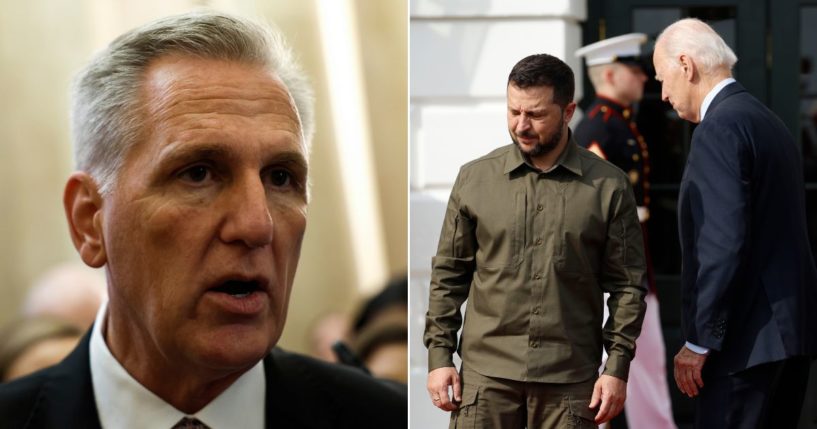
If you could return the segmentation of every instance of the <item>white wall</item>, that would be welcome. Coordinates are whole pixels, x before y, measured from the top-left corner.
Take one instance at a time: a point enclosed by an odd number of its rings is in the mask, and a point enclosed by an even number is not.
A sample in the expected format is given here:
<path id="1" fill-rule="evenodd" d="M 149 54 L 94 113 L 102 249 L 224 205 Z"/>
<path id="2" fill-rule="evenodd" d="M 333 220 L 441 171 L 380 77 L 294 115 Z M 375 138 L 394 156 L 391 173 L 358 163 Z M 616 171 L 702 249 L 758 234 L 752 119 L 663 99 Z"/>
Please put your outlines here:
<path id="1" fill-rule="evenodd" d="M 431 258 L 435 251 L 449 192 L 460 165 L 510 141 L 505 120 L 505 86 L 508 74 L 517 60 L 534 53 L 549 53 L 565 60 L 577 75 L 576 99 L 581 99 L 582 68 L 573 53 L 581 44 L 581 23 L 586 17 L 586 2 L 582 0 L 525 1 L 521 0 L 412 0 L 410 6 L 410 236 L 410 287 L 411 293 L 410 338 L 411 428 L 438 428 L 447 425 L 448 414 L 433 407 L 426 391 L 427 357 L 422 341 L 430 275 Z"/>

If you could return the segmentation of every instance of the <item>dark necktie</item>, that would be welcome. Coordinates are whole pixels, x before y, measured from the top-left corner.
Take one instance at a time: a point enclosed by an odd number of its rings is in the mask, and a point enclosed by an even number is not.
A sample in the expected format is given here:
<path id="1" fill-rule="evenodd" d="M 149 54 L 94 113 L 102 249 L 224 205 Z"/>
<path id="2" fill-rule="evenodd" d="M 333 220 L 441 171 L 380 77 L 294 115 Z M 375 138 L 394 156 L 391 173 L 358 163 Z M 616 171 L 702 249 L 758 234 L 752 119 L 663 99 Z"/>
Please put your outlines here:
<path id="1" fill-rule="evenodd" d="M 179 421 L 176 425 L 174 425 L 172 429 L 210 429 L 209 427 L 197 419 L 185 417 Z"/>

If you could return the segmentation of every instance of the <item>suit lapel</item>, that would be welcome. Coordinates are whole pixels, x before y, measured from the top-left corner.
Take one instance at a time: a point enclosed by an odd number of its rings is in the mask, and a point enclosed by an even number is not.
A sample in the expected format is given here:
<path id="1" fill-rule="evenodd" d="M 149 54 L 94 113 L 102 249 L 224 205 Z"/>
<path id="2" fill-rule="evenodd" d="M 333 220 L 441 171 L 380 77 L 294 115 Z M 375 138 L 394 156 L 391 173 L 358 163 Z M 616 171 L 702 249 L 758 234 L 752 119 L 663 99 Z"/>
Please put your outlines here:
<path id="1" fill-rule="evenodd" d="M 89 345 L 91 329 L 81 340 L 79 344 L 61 363 L 54 367 L 50 375 L 43 385 L 38 401 L 37 407 L 33 414 L 29 427 L 99 428 L 100 425 L 94 397 L 90 368 Z"/>

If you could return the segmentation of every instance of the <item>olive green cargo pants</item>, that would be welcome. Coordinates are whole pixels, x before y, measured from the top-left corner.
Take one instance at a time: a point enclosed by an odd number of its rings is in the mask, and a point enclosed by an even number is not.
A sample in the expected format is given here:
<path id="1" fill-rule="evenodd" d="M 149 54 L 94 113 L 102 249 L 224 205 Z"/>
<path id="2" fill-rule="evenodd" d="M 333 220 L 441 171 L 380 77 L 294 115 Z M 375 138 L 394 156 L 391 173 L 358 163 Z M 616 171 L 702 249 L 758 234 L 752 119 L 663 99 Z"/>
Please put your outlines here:
<path id="1" fill-rule="evenodd" d="M 457 410 L 451 413 L 450 429 L 519 429 L 592 428 L 597 428 L 594 419 L 597 410 L 588 408 L 596 378 L 574 384 L 537 383 L 523 382 L 483 376 L 464 365 L 461 372 L 462 392 L 462 401 Z"/>

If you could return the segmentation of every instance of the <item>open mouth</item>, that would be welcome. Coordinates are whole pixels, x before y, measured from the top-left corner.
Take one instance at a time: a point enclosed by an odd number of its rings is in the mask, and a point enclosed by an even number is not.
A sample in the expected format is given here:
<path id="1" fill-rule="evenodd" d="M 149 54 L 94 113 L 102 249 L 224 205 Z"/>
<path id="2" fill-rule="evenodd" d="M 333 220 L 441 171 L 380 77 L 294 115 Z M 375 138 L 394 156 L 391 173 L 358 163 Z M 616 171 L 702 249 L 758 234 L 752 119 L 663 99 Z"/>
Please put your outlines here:
<path id="1" fill-rule="evenodd" d="M 221 292 L 237 298 L 244 298 L 257 291 L 262 291 L 261 284 L 257 281 L 229 280 L 210 290 L 217 292 Z"/>

